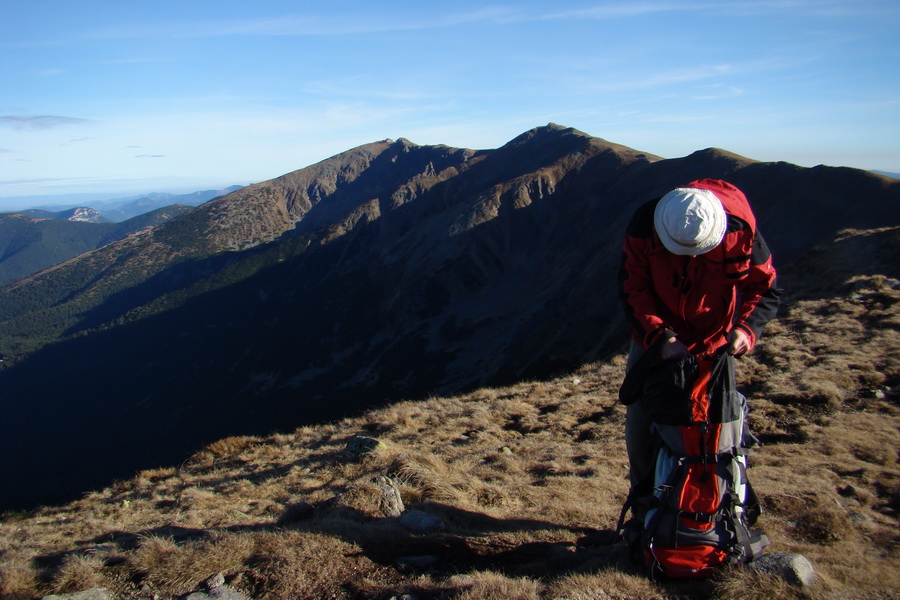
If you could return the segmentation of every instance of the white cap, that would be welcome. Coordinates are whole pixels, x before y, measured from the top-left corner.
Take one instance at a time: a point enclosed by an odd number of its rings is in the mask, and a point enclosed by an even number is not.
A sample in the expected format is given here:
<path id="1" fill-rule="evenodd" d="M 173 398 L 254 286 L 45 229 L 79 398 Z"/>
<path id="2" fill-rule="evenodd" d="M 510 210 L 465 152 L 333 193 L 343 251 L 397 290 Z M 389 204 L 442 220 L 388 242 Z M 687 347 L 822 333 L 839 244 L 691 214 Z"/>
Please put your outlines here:
<path id="1" fill-rule="evenodd" d="M 701 255 L 717 247 L 723 239 L 726 227 L 727 217 L 721 202 L 710 190 L 695 188 L 678 188 L 664 195 L 655 208 L 654 222 L 657 233 L 664 246 L 671 252 L 678 255 Z"/>

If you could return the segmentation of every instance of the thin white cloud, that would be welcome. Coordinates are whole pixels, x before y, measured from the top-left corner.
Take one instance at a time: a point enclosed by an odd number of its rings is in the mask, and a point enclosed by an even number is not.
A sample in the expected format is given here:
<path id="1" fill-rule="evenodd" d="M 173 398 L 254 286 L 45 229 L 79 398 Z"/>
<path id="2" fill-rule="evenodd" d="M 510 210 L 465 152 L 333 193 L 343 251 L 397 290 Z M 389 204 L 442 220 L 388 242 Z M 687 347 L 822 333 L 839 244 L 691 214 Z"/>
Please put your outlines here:
<path id="1" fill-rule="evenodd" d="M 425 13 L 420 17 L 410 13 L 400 15 L 377 12 L 370 14 L 351 14 L 317 15 L 289 14 L 270 17 L 183 22 L 147 23 L 109 27 L 86 33 L 89 38 L 136 38 L 159 37 L 194 38 L 228 36 L 334 36 L 371 33 L 379 33 L 452 27 L 484 22 L 497 23 L 521 21 L 523 16 L 511 7 L 487 7 L 475 10 L 442 14 Z"/>
<path id="2" fill-rule="evenodd" d="M 4 115 L 0 117 L 0 126 L 22 131 L 46 130 L 66 126 L 86 124 L 90 122 L 86 119 L 60 116 L 46 115 L 28 116 L 30 115 Z"/>
<path id="3" fill-rule="evenodd" d="M 69 182 L 78 181 L 76 182 L 87 181 L 91 181 L 91 178 L 84 178 L 63 177 L 59 178 L 31 178 L 8 180 L 0 180 L 0 187 L 5 186 L 9 186 L 25 184 L 44 183 Z"/>
<path id="4" fill-rule="evenodd" d="M 605 20 L 643 16 L 655 13 L 675 11 L 691 11 L 696 10 L 698 6 L 685 3 L 664 3 L 654 2 L 650 3 L 644 2 L 624 2 L 617 4 L 607 4 L 580 9 L 549 13 L 536 18 L 542 20 L 567 19 L 586 19 Z M 703 7 L 709 6 L 704 3 Z"/>
<path id="5" fill-rule="evenodd" d="M 799 14 L 811 17 L 834 18 L 863 17 L 884 17 L 900 15 L 900 5 L 892 0 L 858 0 L 854 3 L 843 0 L 754 0 L 742 2 L 624 2 L 551 13 L 536 18 L 541 19 L 584 19 L 607 20 L 636 17 L 668 12 L 687 12 L 711 15 L 748 16 Z"/>
<path id="6" fill-rule="evenodd" d="M 594 92 L 620 92 L 663 87 L 674 85 L 701 81 L 730 74 L 734 71 L 734 66 L 727 65 L 713 65 L 682 69 L 676 69 L 652 73 L 645 76 L 628 79 L 610 80 L 588 84 Z"/>

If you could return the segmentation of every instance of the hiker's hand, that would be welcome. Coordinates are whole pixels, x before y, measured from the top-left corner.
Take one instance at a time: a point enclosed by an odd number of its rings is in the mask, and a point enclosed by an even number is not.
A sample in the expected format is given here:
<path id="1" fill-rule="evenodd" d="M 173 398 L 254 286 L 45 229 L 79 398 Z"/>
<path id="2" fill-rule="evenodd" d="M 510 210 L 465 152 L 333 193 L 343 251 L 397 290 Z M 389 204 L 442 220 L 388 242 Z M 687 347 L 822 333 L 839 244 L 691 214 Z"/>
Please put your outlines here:
<path id="1" fill-rule="evenodd" d="M 687 347 L 676 337 L 673 337 L 662 344 L 660 350 L 660 358 L 664 360 L 679 358 L 687 358 L 691 356 L 691 354 Z"/>
<path id="2" fill-rule="evenodd" d="M 735 328 L 728 333 L 726 338 L 728 342 L 727 352 L 736 357 L 744 356 L 750 349 L 750 339 L 746 332 L 739 328 Z"/>

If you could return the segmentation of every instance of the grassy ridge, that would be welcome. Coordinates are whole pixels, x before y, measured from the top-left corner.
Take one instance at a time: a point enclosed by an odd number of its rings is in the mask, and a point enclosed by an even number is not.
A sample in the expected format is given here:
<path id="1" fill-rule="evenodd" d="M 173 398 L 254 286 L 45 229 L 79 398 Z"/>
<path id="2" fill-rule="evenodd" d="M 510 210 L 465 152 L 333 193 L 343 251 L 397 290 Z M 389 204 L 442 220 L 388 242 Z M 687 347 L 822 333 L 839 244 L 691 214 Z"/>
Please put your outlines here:
<path id="1" fill-rule="evenodd" d="M 794 274 L 784 274 L 794 293 L 790 308 L 770 326 L 760 346 L 739 364 L 739 385 L 751 398 L 751 423 L 765 444 L 753 454 L 750 475 L 767 511 L 760 520 L 776 551 L 803 553 L 821 574 L 818 588 L 803 591 L 745 571 L 729 571 L 710 581 L 651 584 L 633 567 L 611 533 L 627 488 L 623 430 L 624 410 L 615 399 L 624 366 L 622 356 L 549 381 L 532 381 L 455 396 L 402 402 L 349 419 L 268 436 L 225 438 L 209 445 L 182 465 L 150 469 L 70 504 L 2 518 L 0 524 L 0 597 L 5 600 L 101 586 L 127 598 L 175 597 L 200 588 L 204 579 L 221 572 L 229 585 L 255 598 L 388 598 L 406 593 L 422 598 L 552 599 L 597 598 L 888 598 L 900 590 L 900 548 L 896 532 L 900 497 L 900 414 L 897 391 L 900 380 L 900 281 L 886 275 L 855 275 L 804 287 Z M 413 533 L 389 516 L 378 483 L 389 477 L 407 507 L 439 516 L 446 528 L 432 533 Z M 382 441 L 375 451 L 360 458 L 345 453 L 348 441 L 359 434 Z M 864 232 L 846 238 L 857 245 L 883 244 Z"/>

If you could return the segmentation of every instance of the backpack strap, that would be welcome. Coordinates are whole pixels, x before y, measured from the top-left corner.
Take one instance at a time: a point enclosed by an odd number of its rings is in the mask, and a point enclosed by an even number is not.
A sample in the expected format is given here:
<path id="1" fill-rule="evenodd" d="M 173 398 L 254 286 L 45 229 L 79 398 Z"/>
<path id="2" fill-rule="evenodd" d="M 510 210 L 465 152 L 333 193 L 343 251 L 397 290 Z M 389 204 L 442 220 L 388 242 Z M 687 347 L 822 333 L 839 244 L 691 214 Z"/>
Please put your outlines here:
<path id="1" fill-rule="evenodd" d="M 733 565 L 749 562 L 761 557 L 765 548 L 771 543 L 768 537 L 759 529 L 750 529 L 746 521 L 737 514 L 735 507 L 741 505 L 735 491 L 729 491 L 728 496 L 728 505 L 725 509 L 729 522 L 733 525 L 735 537 L 738 542 L 730 562 Z"/>

